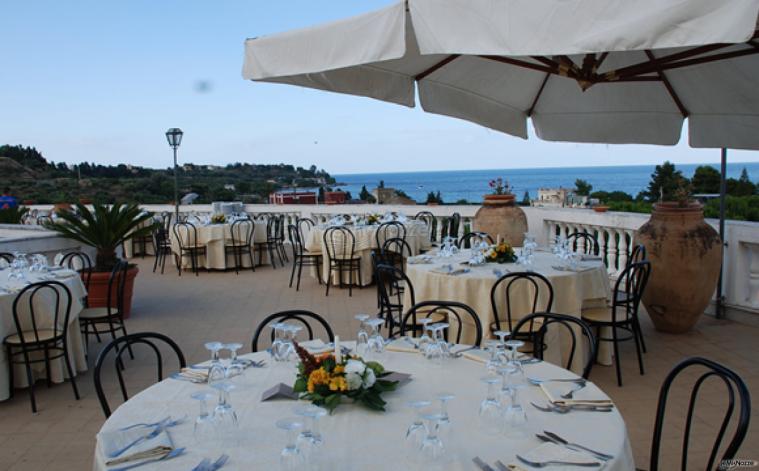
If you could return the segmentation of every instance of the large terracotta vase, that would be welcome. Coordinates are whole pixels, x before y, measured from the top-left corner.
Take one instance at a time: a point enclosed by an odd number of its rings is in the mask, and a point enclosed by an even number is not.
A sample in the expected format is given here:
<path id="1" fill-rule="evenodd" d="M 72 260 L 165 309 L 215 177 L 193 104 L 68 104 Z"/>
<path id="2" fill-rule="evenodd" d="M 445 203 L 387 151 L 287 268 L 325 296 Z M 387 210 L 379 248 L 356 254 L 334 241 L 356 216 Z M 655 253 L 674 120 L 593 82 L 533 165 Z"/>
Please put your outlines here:
<path id="1" fill-rule="evenodd" d="M 508 242 L 513 246 L 522 246 L 524 239 L 524 233 L 528 231 L 527 219 L 525 214 L 521 208 L 515 204 L 515 199 L 514 195 L 485 195 L 483 204 L 475 215 L 473 225 L 473 230 L 487 233 L 492 237 L 494 241 L 500 238 Z"/>
<path id="2" fill-rule="evenodd" d="M 645 245 L 652 270 L 642 301 L 657 330 L 673 333 L 686 332 L 694 326 L 708 305 L 716 288 L 722 257 L 722 245 L 717 231 L 704 221 L 702 204 L 690 203 L 684 207 L 676 203 L 660 203 L 655 205 L 649 221 L 641 227 L 638 233 L 638 241 Z"/>
<path id="3" fill-rule="evenodd" d="M 111 272 L 93 272 L 90 279 L 88 294 L 88 301 L 89 307 L 106 307 L 108 302 L 108 284 Z M 140 269 L 135 265 L 131 265 L 128 270 L 124 292 L 124 318 L 129 318 L 131 313 L 133 291 L 134 289 L 134 281 Z M 112 301 L 115 305 L 117 298 L 116 285 L 114 282 L 114 288 L 112 294 Z"/>

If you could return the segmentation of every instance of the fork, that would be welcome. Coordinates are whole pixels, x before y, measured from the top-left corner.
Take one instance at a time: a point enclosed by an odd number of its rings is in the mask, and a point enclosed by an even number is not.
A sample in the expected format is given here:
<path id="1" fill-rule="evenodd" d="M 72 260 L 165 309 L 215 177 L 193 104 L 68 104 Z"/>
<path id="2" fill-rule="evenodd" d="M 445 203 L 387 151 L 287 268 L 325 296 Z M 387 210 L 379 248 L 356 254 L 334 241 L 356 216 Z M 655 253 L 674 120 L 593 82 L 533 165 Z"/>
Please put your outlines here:
<path id="1" fill-rule="evenodd" d="M 135 424 L 119 429 L 121 431 L 125 431 L 133 428 L 142 427 L 156 427 L 161 425 L 165 428 L 173 427 L 180 424 L 186 420 L 187 415 L 184 416 L 174 421 L 170 421 L 171 416 L 167 416 L 167 417 L 158 422 L 152 423 L 141 423 Z"/>
<path id="2" fill-rule="evenodd" d="M 589 467 L 598 467 L 602 464 L 598 462 L 578 462 L 555 460 L 539 461 L 533 461 L 529 460 L 518 454 L 515 456 L 518 460 L 530 466 L 537 468 L 541 468 L 549 466 L 560 465 L 568 466 Z"/>
<path id="3" fill-rule="evenodd" d="M 219 469 L 224 466 L 228 460 L 229 456 L 225 454 L 222 454 L 208 469 L 208 471 L 215 471 Z"/>
<path id="4" fill-rule="evenodd" d="M 545 379 L 527 378 L 530 383 L 534 385 L 539 385 L 543 383 L 552 382 L 567 382 L 578 383 L 588 381 L 583 378 L 578 378 L 566 379 L 568 378 L 560 379 Z"/>
<path id="5" fill-rule="evenodd" d="M 582 389 L 586 386 L 587 382 L 587 381 L 583 379 L 582 381 L 577 381 L 576 386 L 566 393 L 560 396 L 564 399 L 572 399 L 574 393 Z"/>
<path id="6" fill-rule="evenodd" d="M 165 455 L 159 458 L 151 460 L 145 461 L 122 467 L 118 468 L 114 468 L 109 471 L 124 471 L 139 467 L 148 464 L 156 463 L 165 460 L 171 459 L 175 457 L 179 456 L 185 452 L 185 448 L 179 448 L 173 450 Z"/>
<path id="7" fill-rule="evenodd" d="M 211 464 L 211 462 L 209 458 L 205 458 L 192 469 L 192 471 L 208 471 Z"/>
<path id="8" fill-rule="evenodd" d="M 121 448 L 113 452 L 108 455 L 109 458 L 116 458 L 122 454 L 130 448 L 143 441 L 152 439 L 159 435 L 164 429 L 164 421 L 158 425 L 156 427 L 153 431 L 146 435 L 141 436 L 136 439 L 132 442 Z"/>

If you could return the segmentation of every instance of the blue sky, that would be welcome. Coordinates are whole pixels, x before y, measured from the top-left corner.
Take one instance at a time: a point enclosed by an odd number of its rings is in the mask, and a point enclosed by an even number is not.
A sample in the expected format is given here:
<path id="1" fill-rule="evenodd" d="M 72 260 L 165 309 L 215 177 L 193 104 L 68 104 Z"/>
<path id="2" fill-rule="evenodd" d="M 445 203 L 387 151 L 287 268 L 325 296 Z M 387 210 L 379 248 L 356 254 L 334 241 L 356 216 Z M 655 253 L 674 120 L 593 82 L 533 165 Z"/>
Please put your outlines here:
<path id="1" fill-rule="evenodd" d="M 389 4 L 390 0 L 343 0 L 217 1 L 182 0 L 62 1 L 8 0 L 0 5 L 3 26 L 0 31 L 0 143 L 34 145 L 50 160 L 69 162 L 129 163 L 153 167 L 171 166 L 171 153 L 163 135 L 167 128 L 177 126 L 186 131 L 179 159 L 185 162 L 224 164 L 229 162 L 286 163 L 303 166 L 316 165 L 332 173 L 641 164 L 659 163 L 667 159 L 678 163 L 718 162 L 718 150 L 693 150 L 682 144 L 675 147 L 589 145 L 543 142 L 535 138 L 525 141 L 462 121 L 367 99 L 287 86 L 248 82 L 241 78 L 244 38 L 303 27 L 368 11 Z M 759 153 L 731 151 L 731 161 L 759 161 Z"/>

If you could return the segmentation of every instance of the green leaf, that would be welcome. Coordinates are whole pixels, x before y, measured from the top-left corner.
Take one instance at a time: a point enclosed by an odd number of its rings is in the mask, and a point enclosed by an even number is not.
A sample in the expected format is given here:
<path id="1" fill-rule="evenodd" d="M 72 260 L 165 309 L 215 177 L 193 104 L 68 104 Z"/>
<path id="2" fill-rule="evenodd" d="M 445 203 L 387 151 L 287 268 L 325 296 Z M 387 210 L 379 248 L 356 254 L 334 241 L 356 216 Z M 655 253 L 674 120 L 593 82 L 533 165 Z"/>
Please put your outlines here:
<path id="1" fill-rule="evenodd" d="M 307 381 L 303 378 L 298 378 L 295 382 L 294 387 L 293 385 L 293 390 L 298 393 L 307 391 Z"/>

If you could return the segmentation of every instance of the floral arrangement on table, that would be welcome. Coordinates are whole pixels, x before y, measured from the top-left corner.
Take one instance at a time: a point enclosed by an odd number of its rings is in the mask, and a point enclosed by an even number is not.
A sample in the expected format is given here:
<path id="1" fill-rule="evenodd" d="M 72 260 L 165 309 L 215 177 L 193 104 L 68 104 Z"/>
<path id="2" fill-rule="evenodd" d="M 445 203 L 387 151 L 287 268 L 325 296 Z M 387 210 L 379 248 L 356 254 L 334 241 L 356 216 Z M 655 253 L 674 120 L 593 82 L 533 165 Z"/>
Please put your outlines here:
<path id="1" fill-rule="evenodd" d="M 298 372 L 293 388 L 296 393 L 300 393 L 300 398 L 308 400 L 316 405 L 324 407 L 332 413 L 341 402 L 342 397 L 348 397 L 370 409 L 384 412 L 386 403 L 381 397 L 382 393 L 396 389 L 398 382 L 380 379 L 388 374 L 381 364 L 372 361 L 366 362 L 358 356 L 336 356 L 329 352 L 315 357 L 295 342 L 296 351 L 301 361 L 297 366 Z"/>
<path id="2" fill-rule="evenodd" d="M 211 217 L 210 222 L 213 224 L 223 224 L 226 222 L 226 218 L 224 214 L 215 214 Z"/>
<path id="3" fill-rule="evenodd" d="M 511 195 L 511 188 L 507 180 L 499 177 L 494 179 L 489 182 L 489 186 L 492 190 L 492 194 L 497 195 Z"/>
<path id="4" fill-rule="evenodd" d="M 509 243 L 504 241 L 492 246 L 484 252 L 486 262 L 493 263 L 512 263 L 516 262 L 517 258 L 513 248 Z"/>
<path id="5" fill-rule="evenodd" d="M 377 214 L 368 214 L 366 218 L 366 223 L 369 225 L 375 225 L 380 224 L 382 217 L 381 215 Z"/>

